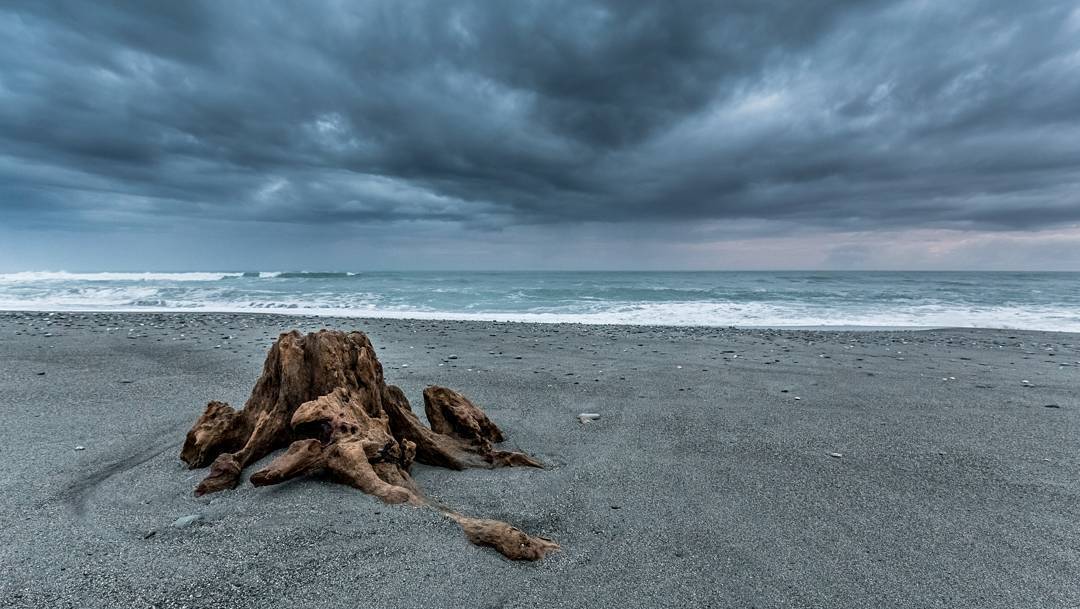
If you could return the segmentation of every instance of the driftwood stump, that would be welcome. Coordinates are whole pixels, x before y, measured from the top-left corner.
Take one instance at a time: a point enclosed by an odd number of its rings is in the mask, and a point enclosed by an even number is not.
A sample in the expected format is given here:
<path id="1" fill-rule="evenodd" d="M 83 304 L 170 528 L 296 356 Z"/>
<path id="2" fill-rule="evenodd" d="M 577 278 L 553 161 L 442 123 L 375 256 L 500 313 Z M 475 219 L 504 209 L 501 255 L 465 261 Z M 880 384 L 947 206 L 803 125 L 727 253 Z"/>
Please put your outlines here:
<path id="1" fill-rule="evenodd" d="M 304 336 L 296 331 L 282 334 L 268 352 L 262 373 L 243 409 L 238 412 L 223 402 L 211 401 L 186 437 L 180 458 L 192 468 L 211 466 L 208 475 L 195 489 L 196 496 L 236 487 L 245 466 L 280 448 L 288 449 L 249 479 L 256 486 L 276 484 L 298 476 L 320 472 L 390 503 L 429 504 L 409 474 L 413 461 L 449 468 L 521 466 L 542 467 L 540 463 L 524 453 L 499 450 L 494 446 L 504 440 L 501 430 L 476 406 L 454 390 L 433 386 L 424 390 L 425 412 L 431 428 L 421 424 L 400 388 L 384 383 L 382 367 L 366 334 L 324 330 Z M 471 542 L 492 547 L 511 559 L 536 560 L 559 547 L 553 541 L 528 535 L 503 522 L 470 518 L 438 506 L 462 527 Z"/>

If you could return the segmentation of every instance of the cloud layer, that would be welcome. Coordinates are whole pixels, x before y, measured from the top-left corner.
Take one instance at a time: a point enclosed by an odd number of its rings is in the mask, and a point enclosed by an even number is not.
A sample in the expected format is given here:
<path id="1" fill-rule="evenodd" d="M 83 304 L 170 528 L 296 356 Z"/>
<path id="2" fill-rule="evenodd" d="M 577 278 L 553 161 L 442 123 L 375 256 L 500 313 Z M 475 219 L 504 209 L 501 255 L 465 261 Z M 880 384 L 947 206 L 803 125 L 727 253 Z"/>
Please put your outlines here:
<path id="1" fill-rule="evenodd" d="M 798 228 L 842 232 L 916 230 L 1049 231 L 1080 222 L 1080 10 L 1071 1 L 856 1 L 602 2 L 508 2 L 7 2 L 0 12 L 0 219 L 8 230 L 151 230 L 171 223 L 385 227 L 408 232 L 449 225 L 465 233 L 598 223 L 637 227 L 671 223 L 752 226 L 760 236 Z"/>

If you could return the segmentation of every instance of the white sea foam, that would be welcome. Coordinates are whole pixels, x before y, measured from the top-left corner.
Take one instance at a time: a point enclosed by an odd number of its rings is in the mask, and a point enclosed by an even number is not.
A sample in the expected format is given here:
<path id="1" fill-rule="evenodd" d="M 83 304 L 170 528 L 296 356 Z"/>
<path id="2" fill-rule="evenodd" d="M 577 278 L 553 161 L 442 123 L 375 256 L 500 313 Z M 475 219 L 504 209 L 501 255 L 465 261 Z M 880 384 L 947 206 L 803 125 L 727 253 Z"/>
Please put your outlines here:
<path id="1" fill-rule="evenodd" d="M 141 281 L 145 282 L 160 281 L 212 281 L 230 277 L 240 277 L 244 273 L 234 272 L 222 272 L 218 273 L 206 272 L 159 273 L 144 272 L 140 273 L 118 272 L 74 273 L 63 271 L 28 271 L 23 272 L 0 274 L 0 283 L 22 283 L 72 281 L 92 282 L 97 281 Z"/>
<path id="2" fill-rule="evenodd" d="M 0 294 L 0 309 L 7 310 L 92 310 L 131 307 L 134 303 L 159 300 L 159 291 L 152 287 L 132 287 L 88 287 L 54 292 L 36 293 L 23 296 Z"/>
<path id="3" fill-rule="evenodd" d="M 243 302 L 168 302 L 156 300 L 154 290 L 110 292 L 111 291 L 30 300 L 0 300 L 0 310 L 145 312 L 192 312 L 269 313 L 334 317 L 363 317 L 367 318 L 594 324 L 621 325 L 708 326 L 821 328 L 904 328 L 969 327 L 1080 332 L 1080 314 L 1075 310 L 1045 307 L 1036 309 L 1021 307 L 968 308 L 928 307 L 872 311 L 843 311 L 832 309 L 792 308 L 758 303 L 674 303 L 625 305 L 615 308 L 585 311 L 470 312 L 430 310 L 356 302 L 346 306 L 331 304 L 313 307 L 311 301 Z"/>

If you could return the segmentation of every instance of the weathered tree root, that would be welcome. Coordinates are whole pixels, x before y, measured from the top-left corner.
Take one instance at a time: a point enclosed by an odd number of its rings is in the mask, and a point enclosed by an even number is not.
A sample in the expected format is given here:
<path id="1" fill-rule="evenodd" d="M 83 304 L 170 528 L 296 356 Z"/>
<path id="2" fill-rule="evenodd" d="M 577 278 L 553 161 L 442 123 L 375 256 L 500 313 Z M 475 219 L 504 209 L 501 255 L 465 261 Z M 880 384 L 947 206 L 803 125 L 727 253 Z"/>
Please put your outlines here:
<path id="1" fill-rule="evenodd" d="M 432 427 L 425 427 L 414 413 L 400 388 L 384 383 L 382 369 L 369 340 L 362 332 L 319 331 L 305 336 L 296 331 L 282 334 L 268 353 L 262 373 L 243 409 L 238 412 L 222 402 L 212 401 L 187 435 L 180 457 L 193 469 L 210 465 L 210 472 L 195 490 L 196 496 L 236 487 L 244 467 L 275 450 L 288 449 L 250 479 L 256 487 L 274 484 L 319 471 L 390 503 L 428 504 L 409 473 L 413 461 L 454 469 L 517 466 L 543 467 L 538 461 L 523 453 L 497 450 L 493 445 L 502 442 L 505 436 L 486 414 L 462 395 L 447 388 L 431 386 L 424 390 L 425 412 Z M 536 560 L 559 547 L 551 540 L 531 536 L 503 522 L 470 518 L 440 507 L 441 511 L 456 521 L 474 544 L 490 546 L 513 560 Z"/>
<path id="2" fill-rule="evenodd" d="M 548 553 L 559 549 L 558 544 L 546 538 L 531 536 L 503 521 L 469 518 L 453 512 L 445 512 L 461 526 L 467 537 L 473 544 L 492 547 L 505 556 L 515 560 L 537 560 L 542 558 Z"/>

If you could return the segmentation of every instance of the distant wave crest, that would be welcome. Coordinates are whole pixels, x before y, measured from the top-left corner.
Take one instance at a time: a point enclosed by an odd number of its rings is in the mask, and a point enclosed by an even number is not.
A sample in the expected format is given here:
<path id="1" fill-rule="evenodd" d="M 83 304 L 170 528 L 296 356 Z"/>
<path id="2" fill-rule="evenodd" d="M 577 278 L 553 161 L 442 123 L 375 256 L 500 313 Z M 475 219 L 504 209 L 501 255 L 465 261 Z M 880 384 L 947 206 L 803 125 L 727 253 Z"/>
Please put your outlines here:
<path id="1" fill-rule="evenodd" d="M 155 281 L 211 281 L 234 277 L 241 277 L 245 273 L 235 272 L 187 272 L 169 273 L 147 272 L 112 272 L 78 273 L 63 271 L 26 271 L 23 272 L 0 274 L 0 283 L 21 283 L 71 281 L 109 281 L 113 282 L 136 281 L 150 282 Z"/>
<path id="2" fill-rule="evenodd" d="M 300 272 L 285 272 L 277 273 L 274 277 L 287 278 L 300 278 L 329 279 L 354 277 L 358 274 L 350 272 L 310 272 L 302 271 Z"/>
<path id="3" fill-rule="evenodd" d="M 26 271 L 13 273 L 0 273 L 0 283 L 66 282 L 154 282 L 213 281 L 225 279 L 246 278 L 302 278 L 327 279 L 356 277 L 358 273 L 348 272 L 318 272 L 296 271 L 291 272 L 273 271 L 219 272 L 101 272 L 85 273 L 61 271 Z"/>

